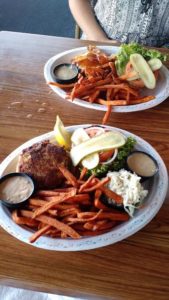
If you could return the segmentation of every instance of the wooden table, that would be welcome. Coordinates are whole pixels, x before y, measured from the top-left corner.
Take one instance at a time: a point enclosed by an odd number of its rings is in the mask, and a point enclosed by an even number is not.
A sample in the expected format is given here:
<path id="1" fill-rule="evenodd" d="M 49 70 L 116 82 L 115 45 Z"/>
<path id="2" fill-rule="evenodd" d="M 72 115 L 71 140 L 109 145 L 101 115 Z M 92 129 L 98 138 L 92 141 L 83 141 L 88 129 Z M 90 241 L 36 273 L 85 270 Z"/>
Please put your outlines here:
<path id="1" fill-rule="evenodd" d="M 43 250 L 24 244 L 0 229 L 0 284 L 13 286 L 90 299 L 113 299 L 117 300 L 128 299 L 150 299 L 167 300 L 169 295 L 169 203 L 167 199 L 157 216 L 143 229 L 129 238 L 114 245 L 94 250 L 72 253 L 56 252 Z M 46 61 L 52 56 L 63 51 L 88 44 L 88 41 L 6 32 L 0 32 L 0 162 L 13 150 L 31 138 L 52 130 L 56 114 L 60 115 L 65 125 L 100 122 L 104 113 L 83 108 L 62 100 L 46 85 L 43 75 L 43 68 Z M 109 124 L 133 132 L 151 143 L 161 155 L 169 170 L 169 103 L 166 101 L 155 108 L 141 112 L 123 114 L 113 113 Z"/>

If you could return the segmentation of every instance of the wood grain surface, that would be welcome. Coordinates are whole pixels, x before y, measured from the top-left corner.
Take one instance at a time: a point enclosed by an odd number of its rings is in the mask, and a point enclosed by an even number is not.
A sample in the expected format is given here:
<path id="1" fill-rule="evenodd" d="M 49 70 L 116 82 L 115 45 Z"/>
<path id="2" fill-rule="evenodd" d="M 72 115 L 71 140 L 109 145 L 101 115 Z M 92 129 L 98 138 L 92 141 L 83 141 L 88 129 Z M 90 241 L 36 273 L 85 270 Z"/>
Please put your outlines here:
<path id="1" fill-rule="evenodd" d="M 68 253 L 42 250 L 25 244 L 12 237 L 2 229 L 0 229 L 0 284 L 13 286 L 90 299 L 101 299 L 128 300 L 140 299 L 167 300 L 169 295 L 169 195 L 164 204 L 155 218 L 143 229 L 129 238 L 117 244 L 94 250 Z M 8 32 L 0 32 L 0 162 L 13 150 L 24 142 L 34 137 L 52 130 L 56 115 L 60 115 L 65 125 L 88 123 L 100 123 L 104 112 L 86 109 L 65 101 L 60 98 L 46 85 L 43 74 L 44 65 L 49 58 L 60 52 L 77 47 L 87 45 L 87 41 Z M 148 141 L 159 152 L 169 170 L 169 104 L 167 100 L 156 107 L 142 112 L 126 113 L 112 113 L 108 124 L 117 127 L 133 132 Z"/>

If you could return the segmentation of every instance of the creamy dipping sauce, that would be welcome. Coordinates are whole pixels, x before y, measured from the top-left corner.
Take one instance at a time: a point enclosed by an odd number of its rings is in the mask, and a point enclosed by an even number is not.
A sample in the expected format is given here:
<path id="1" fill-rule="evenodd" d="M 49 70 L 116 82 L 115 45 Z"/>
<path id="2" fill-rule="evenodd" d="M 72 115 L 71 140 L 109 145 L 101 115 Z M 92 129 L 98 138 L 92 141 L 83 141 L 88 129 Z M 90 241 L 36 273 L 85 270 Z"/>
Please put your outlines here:
<path id="1" fill-rule="evenodd" d="M 146 177 L 150 177 L 154 175 L 155 174 L 157 170 L 157 166 L 155 162 L 151 157 L 144 153 L 140 152 L 135 152 L 128 157 L 127 161 L 128 167 L 138 175 Z"/>
<path id="2" fill-rule="evenodd" d="M 9 177 L 5 179 L 1 184 L 0 182 L 0 200 L 3 200 L 8 202 L 12 204 L 19 203 L 27 199 L 31 195 L 33 190 L 33 186 L 31 180 L 29 180 L 29 178 L 22 176 L 16 176 L 18 175 L 10 177 Z"/>
<path id="3" fill-rule="evenodd" d="M 74 78 L 77 74 L 77 70 L 71 65 L 63 65 L 55 69 L 54 73 L 57 78 L 63 80 L 68 80 Z"/>

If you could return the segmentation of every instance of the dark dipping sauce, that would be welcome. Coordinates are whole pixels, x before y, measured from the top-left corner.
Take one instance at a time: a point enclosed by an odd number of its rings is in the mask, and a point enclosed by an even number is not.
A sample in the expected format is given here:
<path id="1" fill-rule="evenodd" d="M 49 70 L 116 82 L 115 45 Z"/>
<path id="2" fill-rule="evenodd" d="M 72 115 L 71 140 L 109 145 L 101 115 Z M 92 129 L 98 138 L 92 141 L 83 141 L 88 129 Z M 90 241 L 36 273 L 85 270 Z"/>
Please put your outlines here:
<path id="1" fill-rule="evenodd" d="M 152 157 L 148 154 L 144 152 L 139 151 L 135 151 L 128 156 L 127 160 L 127 164 L 129 169 L 137 174 L 138 176 L 146 178 L 149 178 L 153 176 L 157 173 L 158 169 L 158 167 L 157 163 L 153 157 Z"/>
<path id="2" fill-rule="evenodd" d="M 53 71 L 55 79 L 57 82 L 63 84 L 72 83 L 76 81 L 78 77 L 78 73 L 79 71 L 76 65 L 72 64 L 64 63 L 66 64 L 61 64 L 55 67 Z"/>

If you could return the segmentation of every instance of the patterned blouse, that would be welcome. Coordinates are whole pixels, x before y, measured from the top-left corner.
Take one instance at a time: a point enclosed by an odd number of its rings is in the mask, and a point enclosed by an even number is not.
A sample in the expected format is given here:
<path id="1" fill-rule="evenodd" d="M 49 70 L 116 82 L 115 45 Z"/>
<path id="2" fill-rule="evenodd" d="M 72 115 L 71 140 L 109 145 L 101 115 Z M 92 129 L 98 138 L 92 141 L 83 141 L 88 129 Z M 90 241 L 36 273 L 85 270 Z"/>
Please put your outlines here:
<path id="1" fill-rule="evenodd" d="M 111 39 L 117 40 L 123 43 L 137 42 L 144 45 L 151 46 L 156 46 L 160 47 L 165 45 L 169 47 L 169 0 L 95 0 L 91 0 L 95 15 L 98 21 L 110 40 Z"/>

